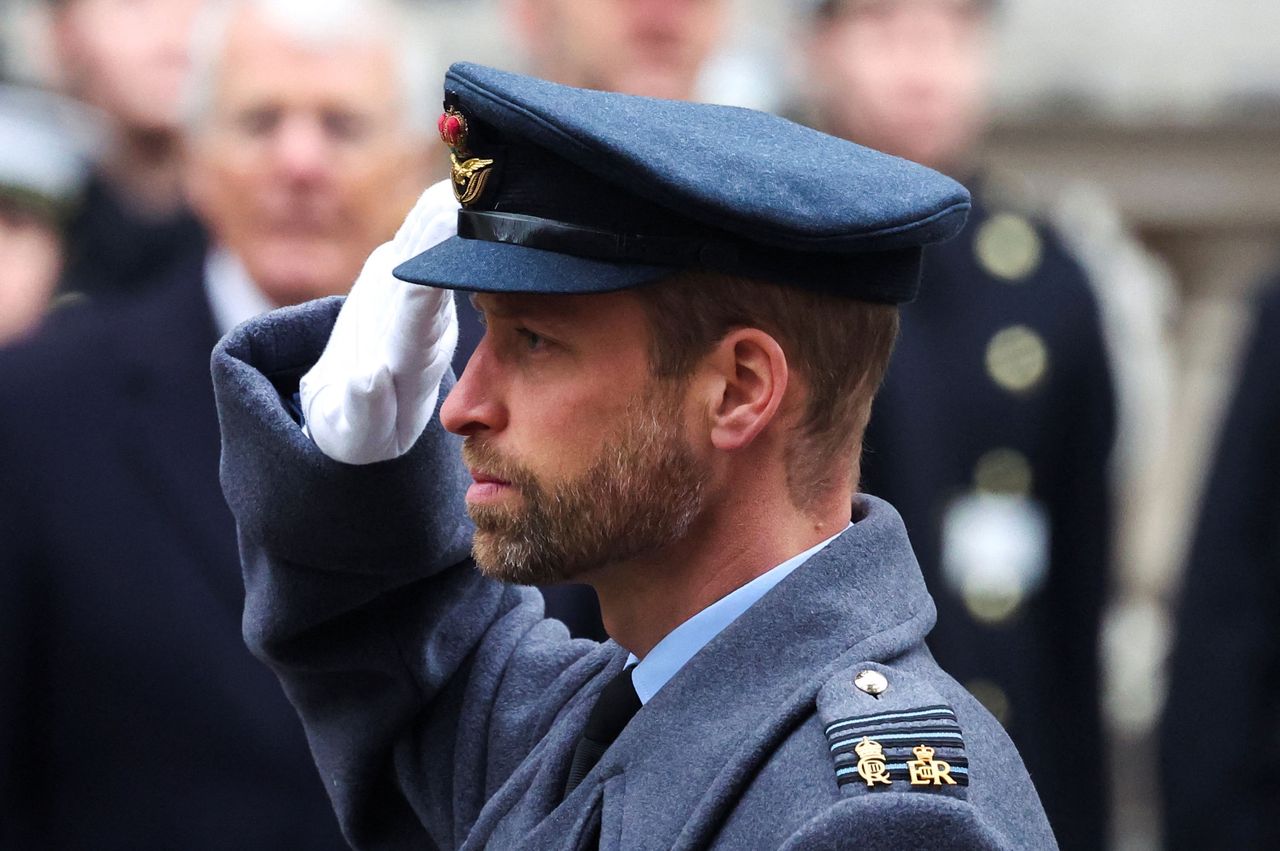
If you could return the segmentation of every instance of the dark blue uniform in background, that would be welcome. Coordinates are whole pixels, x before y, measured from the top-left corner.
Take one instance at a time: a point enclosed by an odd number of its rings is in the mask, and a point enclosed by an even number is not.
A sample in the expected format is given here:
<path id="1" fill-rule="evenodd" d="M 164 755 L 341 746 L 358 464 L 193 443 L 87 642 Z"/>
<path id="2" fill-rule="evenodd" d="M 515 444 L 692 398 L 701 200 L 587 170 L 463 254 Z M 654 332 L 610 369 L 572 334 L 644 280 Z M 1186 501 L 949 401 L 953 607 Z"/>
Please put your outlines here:
<path id="1" fill-rule="evenodd" d="M 1260 300 L 1257 327 L 1246 355 L 1233 402 L 1223 426 L 1187 568 L 1177 622 L 1177 634 L 1170 664 L 1169 689 L 1161 737 L 1161 767 L 1166 847 L 1170 849 L 1231 849 L 1280 847 L 1276 806 L 1280 801 L 1280 282 L 1278 278 Z"/>
<path id="2" fill-rule="evenodd" d="M 207 363 L 217 335 L 202 284 L 202 263 L 198 258 L 136 300 L 101 300 L 60 311 L 33 341 L 0 354 L 0 815 L 0 849 L 334 849 L 345 847 L 292 708 L 272 675 L 251 657 L 241 638 L 242 586 L 233 520 L 220 492 L 218 427 Z"/>
<path id="3" fill-rule="evenodd" d="M 980 698 L 1006 726 L 1030 770 L 1062 848 L 1099 848 L 1105 844 L 1107 779 L 1099 701 L 1098 626 L 1106 587 L 1111 523 L 1107 466 L 1114 430 L 1114 401 L 1095 298 L 1083 273 L 1049 230 L 1016 213 L 984 207 L 978 196 L 966 230 L 956 240 L 928 248 L 918 301 L 902 306 L 902 333 L 872 417 L 863 458 L 863 489 L 893 503 L 903 518 L 940 616 L 928 643 L 941 665 Z"/>

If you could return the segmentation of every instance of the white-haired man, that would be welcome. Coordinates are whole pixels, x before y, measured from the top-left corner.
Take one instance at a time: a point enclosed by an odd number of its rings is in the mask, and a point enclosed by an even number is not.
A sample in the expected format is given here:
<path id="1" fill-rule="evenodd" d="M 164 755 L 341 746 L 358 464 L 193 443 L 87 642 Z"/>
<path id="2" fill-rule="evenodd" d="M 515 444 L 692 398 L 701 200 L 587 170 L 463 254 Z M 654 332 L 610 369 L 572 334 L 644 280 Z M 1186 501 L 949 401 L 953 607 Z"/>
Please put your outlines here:
<path id="1" fill-rule="evenodd" d="M 218 434 L 207 364 L 216 337 L 264 309 L 346 290 L 369 251 L 395 229 L 429 172 L 428 123 L 404 57 L 421 54 L 392 5 L 361 0 L 231 0 L 200 24 L 190 104 L 189 185 L 193 203 L 209 224 L 215 247 L 151 294 L 118 308 L 94 304 L 62 312 L 38 338 L 0 358 L 0 467 L 0 681 L 0 848 L 336 848 L 344 845 L 289 703 L 244 648 L 240 633 L 241 594 L 234 528 L 218 488 Z"/>

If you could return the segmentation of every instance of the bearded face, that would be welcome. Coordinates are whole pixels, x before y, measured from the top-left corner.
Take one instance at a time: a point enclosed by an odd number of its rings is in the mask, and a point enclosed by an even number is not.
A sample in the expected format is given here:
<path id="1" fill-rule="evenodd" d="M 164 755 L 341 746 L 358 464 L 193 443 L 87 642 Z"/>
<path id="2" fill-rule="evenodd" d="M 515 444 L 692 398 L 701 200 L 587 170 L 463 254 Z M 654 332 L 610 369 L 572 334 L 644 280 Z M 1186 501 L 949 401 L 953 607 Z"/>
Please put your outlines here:
<path id="1" fill-rule="evenodd" d="M 469 437 L 463 447 L 465 463 L 507 481 L 522 496 L 517 505 L 470 505 L 468 510 L 477 527 L 472 552 L 480 570 L 491 578 L 519 584 L 551 584 L 570 580 L 596 568 L 655 552 L 683 537 L 701 511 L 708 474 L 681 431 L 677 398 L 670 387 L 655 386 L 643 399 L 629 407 L 619 427 L 584 473 L 562 481 L 543 481 L 514 459 L 504 458 L 480 438 Z"/>

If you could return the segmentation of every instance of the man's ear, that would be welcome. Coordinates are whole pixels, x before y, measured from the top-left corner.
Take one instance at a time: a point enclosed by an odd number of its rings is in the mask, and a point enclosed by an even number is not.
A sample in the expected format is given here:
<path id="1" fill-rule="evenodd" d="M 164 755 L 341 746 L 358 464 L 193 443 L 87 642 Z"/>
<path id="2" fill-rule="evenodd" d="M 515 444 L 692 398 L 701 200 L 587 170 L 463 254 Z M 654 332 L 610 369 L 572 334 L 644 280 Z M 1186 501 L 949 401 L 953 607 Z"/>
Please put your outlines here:
<path id="1" fill-rule="evenodd" d="M 715 395 L 710 401 L 710 439 L 717 449 L 731 451 L 748 447 L 777 416 L 787 389 L 789 370 L 785 354 L 776 340 L 764 331 L 752 328 L 743 328 L 731 332 L 714 348 L 705 361 L 714 378 Z"/>

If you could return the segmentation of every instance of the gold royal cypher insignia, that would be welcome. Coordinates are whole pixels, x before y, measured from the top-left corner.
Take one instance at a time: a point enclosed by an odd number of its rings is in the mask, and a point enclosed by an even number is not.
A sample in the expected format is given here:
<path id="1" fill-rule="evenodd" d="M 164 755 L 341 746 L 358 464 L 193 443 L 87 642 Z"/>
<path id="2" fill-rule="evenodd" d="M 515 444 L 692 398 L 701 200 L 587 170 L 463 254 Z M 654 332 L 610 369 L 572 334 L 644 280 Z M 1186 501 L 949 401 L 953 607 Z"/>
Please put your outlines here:
<path id="1" fill-rule="evenodd" d="M 911 785 L 915 786 L 924 785 L 955 785 L 956 781 L 950 776 L 951 766 L 946 761 L 934 759 L 934 748 L 922 745 L 912 749 L 917 759 L 907 763 Z"/>
<path id="2" fill-rule="evenodd" d="M 869 787 L 874 786 L 877 782 L 890 786 L 892 782 L 887 772 L 887 766 L 882 746 L 878 743 L 864 736 L 863 740 L 855 746 L 855 750 L 859 756 L 857 767 L 858 774 L 866 781 Z"/>

